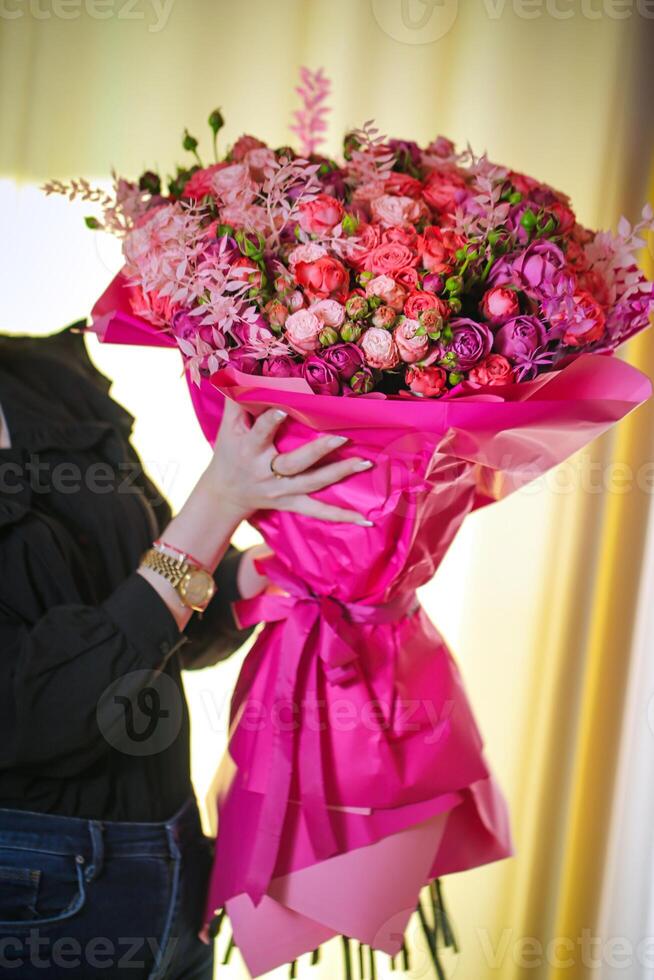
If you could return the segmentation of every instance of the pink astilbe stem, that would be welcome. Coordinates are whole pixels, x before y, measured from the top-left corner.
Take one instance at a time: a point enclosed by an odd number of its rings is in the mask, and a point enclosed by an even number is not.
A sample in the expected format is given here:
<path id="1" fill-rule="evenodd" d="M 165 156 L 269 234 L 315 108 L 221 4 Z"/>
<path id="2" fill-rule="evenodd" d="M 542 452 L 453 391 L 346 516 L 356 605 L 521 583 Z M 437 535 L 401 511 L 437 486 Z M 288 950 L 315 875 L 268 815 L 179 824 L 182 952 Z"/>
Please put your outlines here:
<path id="1" fill-rule="evenodd" d="M 295 88 L 302 102 L 302 107 L 293 113 L 294 122 L 289 128 L 298 136 L 300 143 L 300 151 L 303 156 L 310 157 L 324 141 L 324 134 L 327 129 L 326 117 L 330 109 L 325 103 L 331 89 L 331 83 L 324 73 L 323 68 L 313 71 L 303 66 L 300 70 L 301 83 Z"/>

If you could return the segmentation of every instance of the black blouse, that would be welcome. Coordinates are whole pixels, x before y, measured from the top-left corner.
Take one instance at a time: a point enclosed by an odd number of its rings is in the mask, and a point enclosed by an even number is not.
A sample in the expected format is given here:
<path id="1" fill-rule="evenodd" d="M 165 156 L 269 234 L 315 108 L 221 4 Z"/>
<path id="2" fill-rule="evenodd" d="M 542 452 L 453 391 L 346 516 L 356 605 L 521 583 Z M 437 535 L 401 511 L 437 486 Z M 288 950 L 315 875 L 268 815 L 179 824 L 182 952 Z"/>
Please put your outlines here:
<path id="1" fill-rule="evenodd" d="M 133 418 L 109 397 L 110 382 L 91 364 L 78 324 L 48 338 L 0 337 L 0 400 L 11 438 L 11 449 L 0 450 L 0 806 L 95 819 L 158 821 L 171 817 L 191 793 L 188 713 L 181 681 L 181 669 L 212 664 L 237 649 L 251 632 L 236 630 L 229 603 L 237 597 L 236 574 L 240 553 L 231 546 L 216 573 L 218 591 L 202 618 L 194 615 L 183 635 L 157 592 L 135 571 L 142 555 L 171 519 L 169 506 L 145 474 L 129 441 Z"/>

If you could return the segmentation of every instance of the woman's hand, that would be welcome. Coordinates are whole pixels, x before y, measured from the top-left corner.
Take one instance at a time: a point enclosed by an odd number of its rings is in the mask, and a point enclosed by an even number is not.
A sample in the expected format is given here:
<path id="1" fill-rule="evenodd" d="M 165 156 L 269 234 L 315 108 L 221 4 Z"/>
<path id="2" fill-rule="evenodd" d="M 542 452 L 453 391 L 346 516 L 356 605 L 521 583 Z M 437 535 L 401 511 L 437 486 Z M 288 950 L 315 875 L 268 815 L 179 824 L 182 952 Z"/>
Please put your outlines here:
<path id="1" fill-rule="evenodd" d="M 240 560 L 237 573 L 237 586 L 240 597 L 246 599 L 259 595 L 270 583 L 268 577 L 260 573 L 255 566 L 255 559 L 274 554 L 266 544 L 257 544 L 244 551 Z"/>
<path id="2" fill-rule="evenodd" d="M 290 511 L 333 522 L 346 522 L 369 526 L 373 525 L 362 514 L 313 499 L 310 494 L 372 466 L 372 462 L 356 457 L 316 466 L 326 456 L 347 442 L 346 438 L 338 436 L 321 436 L 288 453 L 277 454 L 273 438 L 287 414 L 277 409 L 267 410 L 254 421 L 238 404 L 227 398 L 223 418 L 214 449 L 214 456 L 202 479 L 217 497 L 221 510 L 240 522 L 259 509 Z M 284 474 L 280 479 L 270 470 L 273 458 L 276 473 Z"/>

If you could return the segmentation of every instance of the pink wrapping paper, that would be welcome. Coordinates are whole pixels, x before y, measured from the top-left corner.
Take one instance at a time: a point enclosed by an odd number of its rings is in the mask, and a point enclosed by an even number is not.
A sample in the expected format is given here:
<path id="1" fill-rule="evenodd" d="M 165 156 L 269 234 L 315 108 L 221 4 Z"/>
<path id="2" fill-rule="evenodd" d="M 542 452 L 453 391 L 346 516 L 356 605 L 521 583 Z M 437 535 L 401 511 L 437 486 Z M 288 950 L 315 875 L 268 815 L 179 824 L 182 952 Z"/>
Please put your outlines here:
<path id="1" fill-rule="evenodd" d="M 375 523 L 371 528 L 323 522 L 295 514 L 265 511 L 250 518 L 275 554 L 261 563 L 276 589 L 234 606 L 242 625 L 266 622 L 242 669 L 232 703 L 229 756 L 218 790 L 219 836 L 206 916 L 226 905 L 240 950 L 253 975 L 262 974 L 341 932 L 394 955 L 421 888 L 433 878 L 504 858 L 514 853 L 506 804 L 484 756 L 483 741 L 470 708 L 455 660 L 416 599 L 415 590 L 431 579 L 467 513 L 520 487 L 577 451 L 650 396 L 650 380 L 617 357 L 588 354 L 530 383 L 440 399 L 317 396 L 301 380 L 273 381 L 227 369 L 189 389 L 205 436 L 215 439 L 224 397 L 233 398 L 254 414 L 279 404 L 290 414 L 280 430 L 276 448 L 285 453 L 321 432 L 339 432 L 350 440 L 332 458 L 359 454 L 376 465 L 317 494 L 324 501 L 358 510 Z M 95 328 L 106 342 L 172 343 L 171 339 L 126 312 L 125 286 L 117 279 L 94 310 Z"/>

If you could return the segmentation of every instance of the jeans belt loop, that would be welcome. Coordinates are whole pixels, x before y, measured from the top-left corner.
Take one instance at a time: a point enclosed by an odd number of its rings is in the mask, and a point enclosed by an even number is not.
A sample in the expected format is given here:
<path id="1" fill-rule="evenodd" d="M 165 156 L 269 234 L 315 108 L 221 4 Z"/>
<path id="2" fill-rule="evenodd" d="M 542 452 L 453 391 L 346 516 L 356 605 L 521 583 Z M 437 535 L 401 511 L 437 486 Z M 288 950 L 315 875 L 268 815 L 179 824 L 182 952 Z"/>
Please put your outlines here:
<path id="1" fill-rule="evenodd" d="M 92 859 L 85 871 L 85 877 L 86 881 L 91 881 L 99 877 L 103 869 L 104 861 L 104 824 L 100 821 L 89 821 L 89 829 L 92 847 Z"/>

